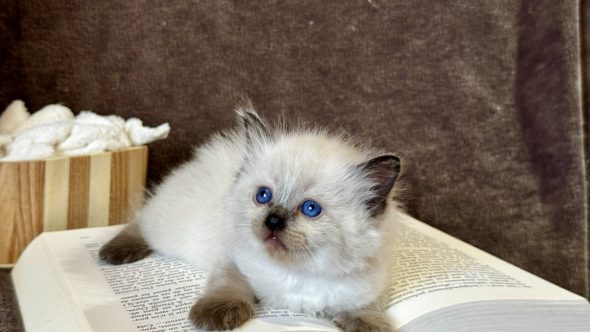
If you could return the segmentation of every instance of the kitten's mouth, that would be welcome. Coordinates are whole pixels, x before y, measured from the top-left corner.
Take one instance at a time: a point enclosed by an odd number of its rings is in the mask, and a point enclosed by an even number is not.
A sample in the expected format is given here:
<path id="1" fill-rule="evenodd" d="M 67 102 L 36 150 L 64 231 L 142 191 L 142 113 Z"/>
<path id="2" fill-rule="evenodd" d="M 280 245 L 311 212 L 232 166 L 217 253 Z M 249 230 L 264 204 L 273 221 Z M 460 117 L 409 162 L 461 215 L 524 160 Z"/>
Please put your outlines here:
<path id="1" fill-rule="evenodd" d="M 270 232 L 270 233 L 263 241 L 266 246 L 273 250 L 287 250 L 286 246 L 284 244 L 281 240 L 279 236 L 279 235 L 274 232 Z"/>

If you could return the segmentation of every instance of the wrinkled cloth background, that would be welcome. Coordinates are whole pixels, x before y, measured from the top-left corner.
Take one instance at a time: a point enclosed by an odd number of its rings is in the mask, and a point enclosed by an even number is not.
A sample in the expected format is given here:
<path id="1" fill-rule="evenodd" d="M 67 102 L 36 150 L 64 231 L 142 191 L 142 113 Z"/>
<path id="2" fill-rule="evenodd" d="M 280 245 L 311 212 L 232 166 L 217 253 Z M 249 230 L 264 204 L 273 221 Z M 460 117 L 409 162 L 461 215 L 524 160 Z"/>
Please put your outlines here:
<path id="1" fill-rule="evenodd" d="M 25 100 L 30 111 L 60 101 L 74 109 L 91 109 L 99 113 L 141 118 L 150 126 L 169 121 L 172 129 L 169 139 L 151 145 L 149 177 L 156 184 L 171 168 L 190 157 L 192 145 L 202 143 L 214 131 L 233 126 L 233 108 L 240 95 L 248 94 L 262 115 L 271 118 L 277 114 L 299 117 L 333 128 L 341 126 L 352 133 L 374 139 L 375 144 L 405 156 L 405 180 L 412 188 L 407 199 L 410 212 L 421 220 L 568 289 L 588 297 L 587 139 L 588 94 L 583 89 L 589 82 L 588 42 L 588 1 L 521 0 L 407 1 L 402 0 L 308 1 L 295 2 L 206 0 L 202 1 L 128 1 L 74 2 L 62 0 L 0 1 L 0 103 L 2 108 L 15 98 Z"/>

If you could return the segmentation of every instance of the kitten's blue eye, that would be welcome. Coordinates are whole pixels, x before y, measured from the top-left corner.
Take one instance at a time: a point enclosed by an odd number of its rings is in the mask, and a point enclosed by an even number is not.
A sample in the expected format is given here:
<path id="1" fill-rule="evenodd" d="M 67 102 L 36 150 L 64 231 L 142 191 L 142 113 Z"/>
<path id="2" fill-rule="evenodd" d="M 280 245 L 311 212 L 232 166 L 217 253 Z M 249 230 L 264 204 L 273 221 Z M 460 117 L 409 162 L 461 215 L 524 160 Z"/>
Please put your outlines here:
<path id="1" fill-rule="evenodd" d="M 316 202 L 313 200 L 305 200 L 301 206 L 301 212 L 305 215 L 311 218 L 313 218 L 317 216 L 321 213 L 322 209 L 320 205 Z"/>
<path id="2" fill-rule="evenodd" d="M 265 187 L 260 187 L 262 188 L 259 188 L 256 194 L 256 201 L 260 204 L 265 204 L 271 201 L 272 197 L 272 192 L 269 188 Z"/>

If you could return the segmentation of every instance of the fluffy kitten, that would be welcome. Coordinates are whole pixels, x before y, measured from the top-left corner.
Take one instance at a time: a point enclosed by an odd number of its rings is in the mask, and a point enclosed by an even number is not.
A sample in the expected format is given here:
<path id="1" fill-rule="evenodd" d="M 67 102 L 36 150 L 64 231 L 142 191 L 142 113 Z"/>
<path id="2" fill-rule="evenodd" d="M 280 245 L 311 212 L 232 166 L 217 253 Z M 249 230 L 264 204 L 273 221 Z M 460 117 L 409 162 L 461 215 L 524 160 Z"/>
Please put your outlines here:
<path id="1" fill-rule="evenodd" d="M 197 327 L 208 330 L 223 330 L 235 328 L 252 318 L 257 299 L 267 306 L 314 314 L 329 318 L 345 331 L 390 331 L 391 327 L 384 311 L 390 260 L 388 215 L 396 209 L 391 191 L 400 171 L 400 159 L 392 155 L 377 155 L 372 151 L 358 146 L 342 136 L 328 134 L 321 130 L 270 128 L 250 107 L 237 110 L 239 125 L 235 130 L 216 135 L 205 145 L 197 149 L 193 159 L 172 172 L 159 187 L 133 222 L 101 249 L 100 258 L 114 264 L 127 263 L 141 259 L 153 251 L 210 269 L 211 274 L 206 292 L 191 309 L 190 318 Z"/>

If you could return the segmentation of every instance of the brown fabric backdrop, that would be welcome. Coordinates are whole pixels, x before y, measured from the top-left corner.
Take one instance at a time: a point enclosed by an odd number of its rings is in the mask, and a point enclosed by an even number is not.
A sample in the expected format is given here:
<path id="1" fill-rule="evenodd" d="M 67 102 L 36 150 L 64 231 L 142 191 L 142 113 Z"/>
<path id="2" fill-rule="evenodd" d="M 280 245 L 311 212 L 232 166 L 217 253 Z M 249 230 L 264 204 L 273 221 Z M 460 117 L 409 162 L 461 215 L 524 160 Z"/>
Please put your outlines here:
<path id="1" fill-rule="evenodd" d="M 190 156 L 190 145 L 202 143 L 213 131 L 232 126 L 235 97 L 247 93 L 265 117 L 281 113 L 301 117 L 335 128 L 341 126 L 356 134 L 374 138 L 377 145 L 407 156 L 407 180 L 413 184 L 410 211 L 420 219 L 579 294 L 588 295 L 588 244 L 584 130 L 581 83 L 580 14 L 578 1 L 528 0 L 403 1 L 399 0 L 260 2 L 218 0 L 192 1 L 77 1 L 54 0 L 18 1 L 1 0 L 0 29 L 3 45 L 0 49 L 0 104 L 5 105 L 15 98 L 23 99 L 32 111 L 48 103 L 63 102 L 75 110 L 90 109 L 100 113 L 142 117 L 150 126 L 168 121 L 172 127 L 170 138 L 152 145 L 149 176 L 156 182 L 172 167 Z"/>

